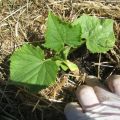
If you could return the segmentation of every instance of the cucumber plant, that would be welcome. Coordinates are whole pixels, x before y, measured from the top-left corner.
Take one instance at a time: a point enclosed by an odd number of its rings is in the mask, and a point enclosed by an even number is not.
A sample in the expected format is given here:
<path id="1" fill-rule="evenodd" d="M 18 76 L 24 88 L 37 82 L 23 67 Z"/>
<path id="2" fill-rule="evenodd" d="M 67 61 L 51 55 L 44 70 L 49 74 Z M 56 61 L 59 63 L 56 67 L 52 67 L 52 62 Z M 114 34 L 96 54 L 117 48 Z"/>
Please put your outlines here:
<path id="1" fill-rule="evenodd" d="M 86 46 L 89 51 L 93 53 L 105 53 L 111 49 L 112 49 L 115 43 L 115 37 L 113 29 L 113 22 L 115 22 L 111 19 L 100 19 L 94 16 L 91 16 L 84 14 L 80 17 L 72 22 L 67 22 L 63 20 L 62 20 L 51 12 L 49 12 L 48 18 L 46 26 L 45 38 L 44 49 L 38 46 L 34 46 L 31 44 L 25 44 L 21 47 L 16 50 L 12 55 L 10 59 L 10 82 L 15 84 L 22 85 L 33 86 L 29 88 L 33 91 L 37 88 L 39 90 L 49 86 L 55 83 L 58 71 L 62 69 L 65 71 L 69 69 L 69 70 L 74 71 L 78 70 L 78 69 L 77 65 L 68 60 L 67 58 L 71 49 L 79 47 L 83 44 L 86 44 Z M 54 52 L 54 56 L 50 57 L 45 56 L 44 50 L 46 49 L 50 49 Z"/>

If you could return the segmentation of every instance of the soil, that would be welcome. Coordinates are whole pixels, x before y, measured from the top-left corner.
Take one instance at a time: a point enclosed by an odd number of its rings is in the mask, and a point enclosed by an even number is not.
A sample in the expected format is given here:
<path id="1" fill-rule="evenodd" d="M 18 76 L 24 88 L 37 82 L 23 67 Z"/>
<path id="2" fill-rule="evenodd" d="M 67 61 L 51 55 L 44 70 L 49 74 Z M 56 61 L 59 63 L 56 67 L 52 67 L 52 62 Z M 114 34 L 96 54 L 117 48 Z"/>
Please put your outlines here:
<path id="1" fill-rule="evenodd" d="M 120 72 L 120 12 L 120 2 L 112 1 L 94 1 L 73 0 L 1 0 L 0 3 L 0 119 L 3 120 L 62 120 L 66 120 L 64 113 L 64 108 L 66 104 L 70 102 L 77 101 L 75 94 L 75 90 L 77 86 L 81 84 L 85 84 L 85 80 L 86 79 L 82 80 L 83 76 L 93 75 L 99 78 L 100 81 L 103 85 L 106 78 L 107 79 L 110 75 L 115 74 L 119 74 Z M 75 50 L 69 55 L 69 59 L 78 65 L 81 73 L 81 80 L 76 80 L 76 76 L 70 76 L 71 72 L 60 72 L 59 78 L 60 76 L 67 74 L 70 80 L 68 83 L 64 82 L 64 79 L 61 80 L 62 82 L 57 81 L 55 85 L 48 88 L 42 91 L 38 94 L 33 94 L 28 91 L 22 86 L 11 85 L 8 83 L 9 79 L 9 66 L 10 62 L 9 59 L 14 50 L 27 42 L 35 45 L 39 43 L 41 45 L 44 41 L 45 24 L 47 19 L 48 11 L 51 10 L 62 18 L 66 20 L 72 21 L 79 16 L 84 13 L 91 15 L 95 15 L 99 17 L 108 18 L 114 19 L 115 23 L 114 25 L 114 29 L 117 41 L 115 47 L 110 51 L 104 54 L 92 54 L 87 50 L 85 45 Z M 58 90 L 58 84 L 62 87 Z"/>

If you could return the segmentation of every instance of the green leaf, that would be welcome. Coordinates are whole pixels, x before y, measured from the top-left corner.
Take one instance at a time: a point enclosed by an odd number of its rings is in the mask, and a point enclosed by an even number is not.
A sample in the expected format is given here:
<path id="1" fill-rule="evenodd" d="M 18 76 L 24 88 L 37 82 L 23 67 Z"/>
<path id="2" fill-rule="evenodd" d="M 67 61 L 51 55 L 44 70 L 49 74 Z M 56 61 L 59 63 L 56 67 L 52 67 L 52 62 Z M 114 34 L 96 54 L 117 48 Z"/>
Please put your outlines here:
<path id="1" fill-rule="evenodd" d="M 64 65 L 64 60 L 59 60 L 61 59 L 55 61 L 58 67 L 61 67 L 64 71 L 68 70 L 68 67 L 65 63 Z"/>
<path id="2" fill-rule="evenodd" d="M 60 67 L 65 71 L 69 69 L 71 70 L 69 71 L 75 72 L 73 71 L 78 71 L 79 69 L 77 65 L 72 62 L 71 62 L 68 60 L 56 60 L 56 64 Z"/>
<path id="3" fill-rule="evenodd" d="M 83 41 L 81 39 L 81 29 L 80 25 L 72 25 L 69 23 L 62 21 L 61 19 L 54 15 L 50 12 L 49 13 L 47 23 L 47 28 L 46 32 L 45 37 L 46 42 L 45 42 L 44 46 L 51 49 L 56 51 L 57 52 L 61 52 L 59 51 L 63 50 L 65 44 L 69 45 L 71 47 L 75 47 L 83 43 Z"/>
<path id="4" fill-rule="evenodd" d="M 69 70 L 68 69 L 68 66 L 66 64 L 62 63 L 60 67 L 65 71 Z"/>
<path id="5" fill-rule="evenodd" d="M 68 60 L 62 62 L 65 62 L 63 63 L 67 65 L 69 69 L 73 72 L 79 70 L 79 69 L 77 65 L 73 63 Z"/>
<path id="6" fill-rule="evenodd" d="M 63 53 L 65 61 L 66 59 L 67 61 L 67 58 L 69 54 L 71 48 L 67 46 L 65 46 L 64 49 Z"/>
<path id="7" fill-rule="evenodd" d="M 102 20 L 97 18 L 98 17 L 93 16 L 89 16 L 84 14 L 82 16 L 73 22 L 73 25 L 77 25 L 80 24 L 82 29 L 82 33 L 81 37 L 86 39 L 86 44 L 88 49 L 93 53 L 105 53 L 109 50 L 112 49 L 115 43 L 115 37 L 113 29 L 113 23 L 114 21 L 110 19 L 106 19 Z"/>
<path id="8" fill-rule="evenodd" d="M 55 62 L 50 59 L 45 60 L 44 53 L 41 49 L 40 47 L 35 47 L 32 45 L 23 45 L 23 46 L 13 53 L 13 54 L 10 59 L 11 60 L 10 67 L 10 77 L 13 83 L 14 82 L 19 84 L 34 85 L 39 86 L 40 89 L 43 89 L 41 88 L 46 87 L 54 83 L 55 82 L 58 68 Z"/>
<path id="9" fill-rule="evenodd" d="M 63 49 L 63 50 L 56 54 L 56 57 L 59 59 L 63 60 L 67 60 L 67 58 L 69 54 L 71 47 L 67 46 L 66 45 Z"/>
<path id="10" fill-rule="evenodd" d="M 98 18 L 94 16 L 91 16 L 84 14 L 79 18 L 77 19 L 73 22 L 73 25 L 81 25 L 82 31 L 81 39 L 82 38 L 83 38 L 87 39 L 96 26 L 97 25 L 99 24 L 99 19 Z"/>

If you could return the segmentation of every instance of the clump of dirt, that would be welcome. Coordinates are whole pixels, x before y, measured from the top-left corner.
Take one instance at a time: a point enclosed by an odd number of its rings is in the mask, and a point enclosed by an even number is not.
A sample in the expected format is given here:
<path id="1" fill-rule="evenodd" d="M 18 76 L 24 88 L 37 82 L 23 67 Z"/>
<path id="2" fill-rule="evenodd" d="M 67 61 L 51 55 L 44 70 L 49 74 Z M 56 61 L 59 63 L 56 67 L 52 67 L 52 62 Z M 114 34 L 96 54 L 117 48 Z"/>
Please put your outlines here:
<path id="1" fill-rule="evenodd" d="M 87 75 L 92 75 L 97 76 L 100 80 L 104 80 L 112 74 L 119 74 L 120 72 L 120 12 L 120 3 L 115 1 L 110 2 L 110 1 L 91 1 L 75 0 L 73 1 L 65 0 L 62 1 L 58 0 L 2 0 L 0 2 L 0 119 L 5 120 L 9 119 L 16 120 L 33 120 L 31 119 L 38 120 L 38 119 L 45 120 L 65 120 L 64 112 L 64 108 L 66 104 L 73 101 L 77 101 L 75 97 L 74 91 L 78 85 L 83 84 Z M 49 9 L 55 13 L 63 19 L 63 18 L 67 20 L 72 21 L 76 18 L 78 18 L 81 14 L 85 13 L 91 15 L 95 15 L 101 18 L 110 18 L 115 20 L 114 28 L 117 41 L 114 49 L 110 51 L 105 54 L 92 54 L 87 50 L 85 45 L 77 49 L 69 55 L 69 59 L 74 62 L 79 66 L 81 74 L 81 81 L 77 81 L 75 76 L 69 72 L 61 72 L 55 85 L 48 88 L 38 94 L 33 94 L 27 91 L 24 87 L 12 85 L 8 85 L 9 77 L 9 58 L 13 51 L 25 43 L 42 44 L 44 40 L 45 25 Z M 65 79 L 67 75 L 68 80 Z"/>

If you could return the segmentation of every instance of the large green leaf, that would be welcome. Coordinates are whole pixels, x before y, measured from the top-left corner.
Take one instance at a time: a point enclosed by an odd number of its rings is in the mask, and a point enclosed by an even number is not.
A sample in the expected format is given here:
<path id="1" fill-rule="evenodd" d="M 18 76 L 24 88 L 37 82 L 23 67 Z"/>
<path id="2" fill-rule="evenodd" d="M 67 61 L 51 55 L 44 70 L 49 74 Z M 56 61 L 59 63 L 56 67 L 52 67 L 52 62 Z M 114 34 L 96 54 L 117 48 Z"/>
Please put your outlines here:
<path id="1" fill-rule="evenodd" d="M 72 47 L 75 47 L 83 43 L 83 41 L 81 39 L 81 29 L 80 25 L 72 25 L 69 23 L 65 22 L 61 20 L 56 16 L 54 15 L 50 12 L 48 16 L 47 25 L 47 29 L 45 35 L 45 39 L 46 41 L 44 45 L 46 47 L 56 51 L 59 52 L 63 49 L 65 44 L 66 44 Z"/>
<path id="2" fill-rule="evenodd" d="M 88 49 L 93 53 L 104 53 L 113 48 L 113 47 L 115 43 L 115 37 L 113 29 L 113 22 L 115 22 L 111 19 L 101 19 L 103 20 L 96 18 L 98 17 L 93 16 L 89 16 L 84 14 L 82 16 L 73 22 L 73 25 L 77 25 L 80 24 L 82 29 L 82 35 L 81 37 L 86 39 L 86 44 Z"/>
<path id="3" fill-rule="evenodd" d="M 13 53 L 13 54 L 10 59 L 11 60 L 10 67 L 10 77 L 13 83 L 14 82 L 20 84 L 20 83 L 22 84 L 31 85 L 35 85 L 40 86 L 40 89 L 44 87 L 46 87 L 54 83 L 56 78 L 58 68 L 55 62 L 50 59 L 45 60 L 44 56 L 44 52 L 39 48 L 41 47 L 35 47 L 32 45 L 23 45 L 23 46 Z"/>

